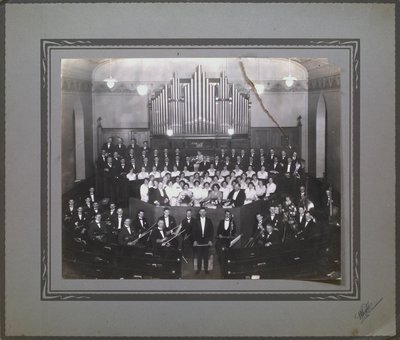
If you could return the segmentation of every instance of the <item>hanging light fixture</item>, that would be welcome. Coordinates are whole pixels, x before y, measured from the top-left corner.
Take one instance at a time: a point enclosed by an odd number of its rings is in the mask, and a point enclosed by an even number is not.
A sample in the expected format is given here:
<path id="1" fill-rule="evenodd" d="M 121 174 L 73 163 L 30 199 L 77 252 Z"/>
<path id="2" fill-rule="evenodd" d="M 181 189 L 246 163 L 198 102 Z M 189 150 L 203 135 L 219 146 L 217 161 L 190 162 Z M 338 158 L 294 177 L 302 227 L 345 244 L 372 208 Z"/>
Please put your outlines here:
<path id="1" fill-rule="evenodd" d="M 148 86 L 146 85 L 138 85 L 136 89 L 138 93 L 140 96 L 144 96 L 147 95 L 148 91 Z"/>
<path id="2" fill-rule="evenodd" d="M 111 72 L 111 59 L 109 59 L 109 77 L 105 79 L 104 78 L 104 82 L 106 82 L 107 87 L 110 89 L 112 89 L 118 81 L 112 77 Z"/>
<path id="3" fill-rule="evenodd" d="M 283 81 L 284 79 L 285 81 L 286 86 L 290 88 L 291 87 L 293 86 L 295 80 L 297 80 L 297 78 L 291 75 L 291 60 L 289 57 L 289 75 L 285 77 L 283 77 Z"/>

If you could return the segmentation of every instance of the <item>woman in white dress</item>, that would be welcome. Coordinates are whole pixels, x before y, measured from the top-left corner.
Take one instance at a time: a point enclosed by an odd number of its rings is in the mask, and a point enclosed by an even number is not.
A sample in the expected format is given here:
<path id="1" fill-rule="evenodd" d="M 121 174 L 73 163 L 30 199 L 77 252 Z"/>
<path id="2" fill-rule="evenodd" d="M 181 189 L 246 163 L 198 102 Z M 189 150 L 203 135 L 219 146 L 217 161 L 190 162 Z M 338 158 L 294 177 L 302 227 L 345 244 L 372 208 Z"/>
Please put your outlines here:
<path id="1" fill-rule="evenodd" d="M 162 176 L 160 177 L 163 177 L 167 175 L 167 174 L 171 174 L 172 173 L 168 170 L 167 166 L 164 166 L 163 170 L 160 175 Z"/>
<path id="2" fill-rule="evenodd" d="M 266 191 L 266 195 L 265 198 L 268 198 L 271 194 L 275 193 L 276 189 L 277 188 L 275 183 L 274 182 L 272 177 L 271 176 L 268 180 Z"/>
<path id="3" fill-rule="evenodd" d="M 192 199 L 193 195 L 192 191 L 189 190 L 189 184 L 187 183 L 183 183 L 183 189 L 179 194 L 178 199 L 177 197 L 177 202 L 179 206 L 188 206 L 192 204 Z"/>
<path id="4" fill-rule="evenodd" d="M 144 178 L 144 182 L 143 183 L 140 187 L 140 196 L 142 201 L 147 202 L 148 202 L 149 198 L 149 188 L 148 183 L 149 185 L 149 180 L 148 178 Z"/>
<path id="5" fill-rule="evenodd" d="M 204 202 L 207 198 L 210 190 L 210 184 L 208 182 L 204 182 L 202 190 L 202 194 L 200 203 Z"/>
<path id="6" fill-rule="evenodd" d="M 152 174 L 154 177 L 154 178 L 158 179 L 162 176 L 161 175 L 159 171 L 158 172 L 156 166 L 154 166 L 153 165 L 152 170 L 149 175 L 151 176 Z"/>
<path id="7" fill-rule="evenodd" d="M 263 180 L 259 179 L 255 187 L 256 191 L 256 192 L 258 199 L 264 199 L 264 198 L 266 194 L 266 187 L 263 181 Z"/>
<path id="8" fill-rule="evenodd" d="M 191 191 L 192 191 L 193 195 L 192 194 L 193 204 L 195 207 L 199 207 L 200 206 L 200 202 L 202 199 L 203 190 L 202 189 L 200 186 L 200 181 L 195 179 L 194 182 L 194 186 Z"/>
<path id="9" fill-rule="evenodd" d="M 260 170 L 260 171 L 257 172 L 257 178 L 260 179 L 264 180 L 268 179 L 268 173 L 265 168 L 265 166 L 262 166 Z"/>
<path id="10" fill-rule="evenodd" d="M 248 186 L 245 190 L 245 194 L 246 196 L 244 204 L 249 204 L 254 202 L 258 199 L 254 185 L 251 181 L 250 183 L 249 181 Z"/>
<path id="11" fill-rule="evenodd" d="M 207 198 L 204 200 L 203 201 L 203 206 L 211 208 L 215 208 L 221 205 L 222 203 L 223 194 L 222 193 L 220 190 L 220 188 L 219 184 L 213 184 L 211 187 L 211 189 L 208 194 Z"/>
<path id="12" fill-rule="evenodd" d="M 137 178 L 136 173 L 135 175 L 134 170 L 132 167 L 129 172 L 126 176 L 128 180 L 128 181 L 132 182 L 130 181 L 135 181 Z"/>
<path id="13" fill-rule="evenodd" d="M 172 180 L 169 180 L 165 189 L 167 195 L 170 199 L 170 205 L 172 206 L 176 206 L 176 197 L 174 197 L 175 189 L 173 186 L 173 184 L 174 184 Z"/>
<path id="14" fill-rule="evenodd" d="M 231 192 L 232 188 L 230 188 L 227 186 L 227 182 L 225 180 L 221 182 L 221 187 L 220 191 L 222 192 L 222 197 L 223 201 L 226 201 L 230 192 Z"/>
<path id="15" fill-rule="evenodd" d="M 247 177 L 251 178 L 255 172 L 253 170 L 252 166 L 249 166 L 247 171 L 246 172 L 246 177 Z"/>
<path id="16" fill-rule="evenodd" d="M 233 171 L 235 175 L 235 177 L 240 176 L 243 174 L 243 170 L 242 170 L 238 167 L 240 166 L 236 164 L 235 167 L 235 169 Z"/>
<path id="17" fill-rule="evenodd" d="M 212 162 L 210 165 L 210 167 L 207 171 L 210 177 L 214 177 L 216 172 L 216 168 L 215 170 L 214 165 Z"/>
<path id="18" fill-rule="evenodd" d="M 179 176 L 180 175 L 180 171 L 178 169 L 176 165 L 173 166 L 173 171 L 171 173 L 171 177 L 175 178 Z"/>
<path id="19" fill-rule="evenodd" d="M 221 176 L 225 177 L 229 175 L 230 175 L 230 171 L 228 169 L 227 165 L 224 165 L 222 170 L 221 171 Z"/>
<path id="20" fill-rule="evenodd" d="M 138 180 L 142 180 L 149 177 L 148 171 L 147 173 L 145 167 L 142 167 L 141 170 L 142 171 L 138 173 L 137 178 Z"/>

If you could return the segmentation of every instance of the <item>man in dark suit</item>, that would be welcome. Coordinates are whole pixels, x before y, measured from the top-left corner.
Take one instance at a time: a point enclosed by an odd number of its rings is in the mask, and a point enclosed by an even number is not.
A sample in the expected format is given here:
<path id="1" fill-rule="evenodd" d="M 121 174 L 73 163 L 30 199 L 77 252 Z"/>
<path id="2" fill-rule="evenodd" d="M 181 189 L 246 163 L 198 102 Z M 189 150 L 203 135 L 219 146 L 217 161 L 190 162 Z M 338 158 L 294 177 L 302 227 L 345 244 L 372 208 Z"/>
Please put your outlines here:
<path id="1" fill-rule="evenodd" d="M 94 202 L 91 209 L 87 214 L 87 216 L 91 221 L 94 220 L 96 215 L 98 214 L 102 215 L 103 213 L 103 212 L 98 202 Z"/>
<path id="2" fill-rule="evenodd" d="M 184 166 L 186 166 L 188 171 L 193 171 L 193 165 L 189 156 L 186 156 L 185 159 Z M 179 167 L 178 166 L 178 170 L 181 171 L 183 170 L 179 169 Z"/>
<path id="3" fill-rule="evenodd" d="M 123 138 L 119 138 L 117 139 L 117 143 L 114 147 L 114 152 L 118 152 L 118 155 L 123 158 L 126 156 L 126 146 L 123 144 L 122 139 Z"/>
<path id="4" fill-rule="evenodd" d="M 159 218 L 162 219 L 164 222 L 164 224 L 166 231 L 169 231 L 173 229 L 177 226 L 176 220 L 173 215 L 172 217 L 170 214 L 170 208 L 166 207 L 163 211 L 163 216 Z"/>
<path id="5" fill-rule="evenodd" d="M 182 171 L 185 164 L 181 159 L 180 156 L 175 156 L 175 158 L 173 164 L 173 165 L 177 167 L 179 171 Z M 189 161 L 190 167 L 191 165 Z"/>
<path id="6" fill-rule="evenodd" d="M 137 143 L 137 141 L 134 137 L 132 140 L 131 138 L 131 143 L 127 148 L 127 152 L 129 155 L 130 150 L 133 150 L 133 154 L 136 158 L 140 153 L 140 148 Z"/>
<path id="7" fill-rule="evenodd" d="M 76 237 L 81 238 L 86 232 L 87 231 L 88 219 L 84 211 L 83 207 L 79 206 L 77 209 L 76 213 L 73 217 L 72 220 L 73 236 Z"/>
<path id="8" fill-rule="evenodd" d="M 117 215 L 117 211 L 116 206 L 114 202 L 111 202 L 109 205 L 109 210 L 105 211 L 103 214 L 103 218 L 106 223 L 111 226 L 111 222 L 113 218 Z"/>
<path id="9" fill-rule="evenodd" d="M 103 144 L 102 149 L 105 150 L 108 155 L 112 155 L 114 151 L 113 138 L 111 137 L 109 137 L 107 141 Z"/>
<path id="10" fill-rule="evenodd" d="M 113 162 L 113 158 L 108 156 L 106 165 L 103 169 L 104 189 L 104 196 L 110 198 L 113 202 L 115 199 L 115 178 L 117 175 L 117 167 Z"/>
<path id="11" fill-rule="evenodd" d="M 134 246 L 137 244 L 138 240 L 138 236 L 131 226 L 131 221 L 128 217 L 124 222 L 123 226 L 121 228 L 118 232 L 118 244 L 124 246 Z"/>
<path id="12" fill-rule="evenodd" d="M 152 188 L 155 189 L 151 191 L 151 194 L 149 191 L 149 202 L 158 206 L 164 206 L 169 205 L 169 198 L 166 192 L 163 188 L 163 184 L 164 183 L 160 182 L 157 184 L 157 188 Z"/>
<path id="13" fill-rule="evenodd" d="M 283 170 L 282 167 L 281 163 L 279 163 L 279 161 L 278 157 L 275 156 L 272 164 L 271 165 L 270 163 L 269 172 L 273 178 L 279 175 L 282 171 Z"/>
<path id="14" fill-rule="evenodd" d="M 280 247 L 281 245 L 281 238 L 279 234 L 273 227 L 271 224 L 267 224 L 266 226 L 266 230 L 265 235 L 263 239 L 264 243 L 264 246 L 269 248 L 270 249 L 275 249 Z"/>
<path id="15" fill-rule="evenodd" d="M 200 171 L 204 172 L 208 170 L 210 166 L 210 162 L 207 159 L 207 157 L 204 157 L 203 161 L 199 164 L 199 171 Z"/>
<path id="16" fill-rule="evenodd" d="M 305 219 L 304 227 L 302 231 L 298 236 L 299 239 L 304 242 L 306 247 L 315 249 L 318 245 L 318 239 L 319 235 L 316 224 L 313 217 L 310 213 L 311 212 L 306 212 L 305 217 L 306 221 Z"/>
<path id="17" fill-rule="evenodd" d="M 196 247 L 197 257 L 197 269 L 196 273 L 200 273 L 202 266 L 202 262 L 204 262 L 204 267 L 206 275 L 208 272 L 209 250 L 213 244 L 214 230 L 212 222 L 207 216 L 206 218 L 206 212 L 205 208 L 201 208 L 199 212 L 200 216 L 193 228 L 193 246 Z"/>
<path id="18" fill-rule="evenodd" d="M 141 234 L 139 233 L 144 233 L 149 227 L 149 225 L 147 219 L 145 218 L 145 214 L 143 210 L 139 210 L 139 211 L 136 218 L 133 220 L 133 224 L 132 225 L 136 233 Z"/>
<path id="19" fill-rule="evenodd" d="M 147 141 L 145 141 L 144 140 L 143 145 L 141 149 L 141 153 L 143 156 L 143 152 L 146 156 L 147 157 L 149 157 L 151 153 L 151 150 L 149 146 Z"/>
<path id="20" fill-rule="evenodd" d="M 232 241 L 236 234 L 236 224 L 232 217 L 232 215 L 230 211 L 226 210 L 224 219 L 220 221 L 217 230 L 217 234 L 216 249 L 218 254 L 220 254 L 221 249 L 224 248 L 228 248 L 230 244 L 231 240 Z"/>
<path id="21" fill-rule="evenodd" d="M 163 170 L 163 167 L 160 161 L 158 156 L 155 156 L 153 160 L 152 167 L 156 167 L 156 170 L 160 172 L 161 171 Z"/>
<path id="22" fill-rule="evenodd" d="M 234 188 L 229 194 L 227 200 L 228 200 L 227 205 L 233 207 L 239 207 L 243 206 L 245 199 L 246 198 L 244 190 L 242 189 L 239 183 L 235 181 L 234 184 Z"/>
<path id="23" fill-rule="evenodd" d="M 280 231 L 281 229 L 281 220 L 279 216 L 276 212 L 276 210 L 274 206 L 270 206 L 268 215 L 264 217 L 264 227 L 266 224 L 270 224 L 275 230 Z"/>
<path id="24" fill-rule="evenodd" d="M 151 244 L 153 248 L 158 248 L 167 247 L 170 246 L 166 243 L 163 243 L 166 241 L 167 237 L 167 231 L 166 231 L 163 219 L 160 218 L 157 223 L 157 227 L 156 228 L 152 230 L 150 238 Z"/>
<path id="25" fill-rule="evenodd" d="M 111 223 L 112 230 L 115 231 L 119 230 L 122 228 L 124 221 L 127 217 L 124 213 L 122 208 L 118 208 L 116 214 L 110 219 Z"/>
<path id="26" fill-rule="evenodd" d="M 97 240 L 102 241 L 107 232 L 106 226 L 106 222 L 101 221 L 102 217 L 101 214 L 97 214 L 96 216 L 95 214 L 95 220 L 89 224 L 88 233 L 89 238 L 92 240 Z"/>
<path id="27" fill-rule="evenodd" d="M 183 234 L 184 241 L 183 244 L 183 250 L 186 255 L 190 252 L 190 249 L 194 250 L 193 247 L 193 230 L 197 221 L 193 218 L 191 209 L 187 209 L 186 212 L 186 217 L 182 220 L 181 225 L 182 223 L 182 230 L 186 230 Z M 194 253 L 193 250 L 192 253 Z"/>
<path id="28" fill-rule="evenodd" d="M 99 196 L 95 193 L 95 189 L 94 187 L 90 187 L 89 189 L 89 193 L 87 197 L 90 197 L 90 201 L 92 205 L 95 202 L 99 201 L 100 197 L 97 197 Z"/>
<path id="29" fill-rule="evenodd" d="M 72 199 L 70 199 L 63 213 L 63 220 L 65 224 L 66 227 L 68 227 L 72 224 L 72 220 L 75 214 L 76 210 L 75 205 L 75 201 Z"/>
<path id="30" fill-rule="evenodd" d="M 216 170 L 221 171 L 223 168 L 223 161 L 222 163 L 218 155 L 217 154 L 214 158 L 214 162 L 213 163 Z"/>
<path id="31" fill-rule="evenodd" d="M 305 214 L 305 210 L 303 206 L 299 206 L 298 209 L 298 211 L 296 215 L 295 220 L 297 227 L 297 233 L 301 232 L 304 228 L 304 227 L 306 220 Z"/>

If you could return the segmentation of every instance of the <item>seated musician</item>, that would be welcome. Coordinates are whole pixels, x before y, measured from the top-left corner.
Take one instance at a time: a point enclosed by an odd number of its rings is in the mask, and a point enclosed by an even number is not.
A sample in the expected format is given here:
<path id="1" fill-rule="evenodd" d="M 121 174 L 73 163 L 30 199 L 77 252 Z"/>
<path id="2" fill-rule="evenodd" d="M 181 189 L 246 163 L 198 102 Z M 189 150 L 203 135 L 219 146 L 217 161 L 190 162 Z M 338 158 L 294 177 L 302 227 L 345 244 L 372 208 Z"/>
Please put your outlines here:
<path id="1" fill-rule="evenodd" d="M 274 229 L 272 225 L 268 224 L 266 226 L 266 231 L 264 234 L 263 242 L 265 247 L 268 247 L 272 249 L 277 248 L 281 245 L 281 238 L 278 232 Z"/>
<path id="2" fill-rule="evenodd" d="M 73 236 L 76 237 L 80 238 L 86 233 L 87 229 L 88 220 L 86 215 L 84 212 L 83 207 L 79 206 L 77 209 L 76 213 L 73 217 L 72 219 L 73 231 Z"/>
<path id="3" fill-rule="evenodd" d="M 159 217 L 164 221 L 165 230 L 169 231 L 176 228 L 177 226 L 176 220 L 173 215 L 172 217 L 170 214 L 170 209 L 169 207 L 165 207 L 163 211 L 163 216 Z"/>
<path id="4" fill-rule="evenodd" d="M 155 248 L 159 248 L 175 246 L 177 245 L 177 242 L 175 238 L 171 241 L 168 240 L 173 236 L 174 236 L 172 230 L 168 231 L 165 226 L 165 222 L 164 222 L 163 218 L 160 218 L 157 223 L 157 228 L 153 229 L 151 233 L 150 239 L 152 247 Z"/>
<path id="5" fill-rule="evenodd" d="M 84 210 L 86 215 L 88 216 L 86 217 L 91 217 L 89 216 L 91 213 L 92 205 L 90 197 L 86 197 L 85 199 L 85 203 L 83 205 Z"/>
<path id="6" fill-rule="evenodd" d="M 280 230 L 281 226 L 281 221 L 278 213 L 275 208 L 277 208 L 274 206 L 270 206 L 269 210 L 269 214 L 265 217 L 265 221 L 267 225 L 268 224 L 272 225 L 273 228 L 277 230 Z"/>
<path id="7" fill-rule="evenodd" d="M 234 189 L 229 193 L 227 201 L 225 204 L 226 207 L 239 207 L 243 206 L 246 197 L 244 192 L 245 191 L 241 189 L 240 183 L 236 182 L 234 184 Z"/>
<path id="8" fill-rule="evenodd" d="M 102 215 L 99 213 L 95 215 L 95 220 L 89 224 L 88 231 L 88 233 L 89 239 L 94 240 L 102 241 L 107 233 L 106 223 L 100 220 L 102 219 Z"/>
<path id="9" fill-rule="evenodd" d="M 122 228 L 124 221 L 126 218 L 122 208 L 118 208 L 117 210 L 117 214 L 112 217 L 110 221 L 111 221 L 111 225 L 113 233 L 114 232 L 116 232 Z"/>
<path id="10" fill-rule="evenodd" d="M 217 233 L 216 249 L 218 253 L 220 252 L 222 248 L 229 248 L 230 244 L 230 242 L 234 239 L 236 232 L 236 225 L 234 220 L 233 220 L 231 212 L 227 210 L 225 213 L 224 219 L 220 221 L 218 226 Z"/>
<path id="11" fill-rule="evenodd" d="M 141 236 L 137 234 L 131 227 L 131 221 L 128 217 L 124 222 L 123 227 L 119 230 L 118 235 L 118 244 L 122 246 L 135 246 L 139 240 L 138 237 Z"/>
<path id="12" fill-rule="evenodd" d="M 143 210 L 139 210 L 137 214 L 137 216 L 133 221 L 132 226 L 135 232 L 138 234 L 144 233 L 149 227 L 149 225 L 147 219 L 145 218 L 145 214 Z"/>

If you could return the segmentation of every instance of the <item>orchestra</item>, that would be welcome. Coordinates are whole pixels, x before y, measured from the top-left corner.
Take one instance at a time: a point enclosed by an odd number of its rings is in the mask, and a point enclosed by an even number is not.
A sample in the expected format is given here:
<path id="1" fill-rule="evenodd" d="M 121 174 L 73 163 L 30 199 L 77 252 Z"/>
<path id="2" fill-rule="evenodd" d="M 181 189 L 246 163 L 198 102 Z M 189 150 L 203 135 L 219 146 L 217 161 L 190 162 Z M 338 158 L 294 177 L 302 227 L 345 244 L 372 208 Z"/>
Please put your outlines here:
<path id="1" fill-rule="evenodd" d="M 332 191 L 327 188 L 322 205 L 323 213 L 315 219 L 314 205 L 308 197 L 305 181 L 304 161 L 300 159 L 295 151 L 277 151 L 271 148 L 267 156 L 262 148 L 246 150 L 222 149 L 213 155 L 199 151 L 191 153 L 176 149 L 151 149 L 146 141 L 139 147 L 135 138 L 127 148 L 121 138 L 110 138 L 103 145 L 96 163 L 97 184 L 81 195 L 81 202 L 70 198 L 66 204 L 63 216 L 64 226 L 77 242 L 97 241 L 114 243 L 122 246 L 160 249 L 173 248 L 183 252 L 189 258 L 197 258 L 196 274 L 203 270 L 208 273 L 208 261 L 213 248 L 219 258 L 222 250 L 230 248 L 240 229 L 230 210 L 259 201 L 263 202 L 263 209 L 255 215 L 252 235 L 244 243 L 244 248 L 261 247 L 276 250 L 286 244 L 312 244 L 319 232 L 320 222 L 332 216 Z M 148 221 L 144 211 L 140 210 L 136 216 L 128 216 L 125 211 L 130 196 L 155 206 L 164 207 L 163 214 L 151 225 Z M 225 218 L 216 225 L 215 236 L 213 222 L 207 216 L 207 209 L 225 209 Z M 181 222 L 172 217 L 170 207 L 188 206 L 186 216 Z M 199 209 L 199 216 L 194 216 L 191 207 Z"/>

